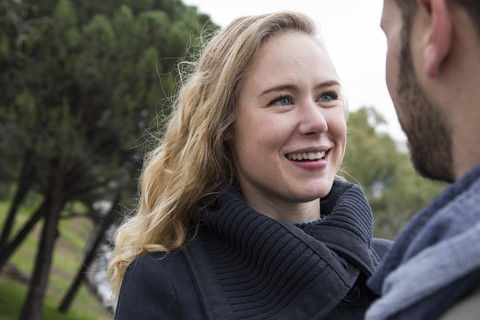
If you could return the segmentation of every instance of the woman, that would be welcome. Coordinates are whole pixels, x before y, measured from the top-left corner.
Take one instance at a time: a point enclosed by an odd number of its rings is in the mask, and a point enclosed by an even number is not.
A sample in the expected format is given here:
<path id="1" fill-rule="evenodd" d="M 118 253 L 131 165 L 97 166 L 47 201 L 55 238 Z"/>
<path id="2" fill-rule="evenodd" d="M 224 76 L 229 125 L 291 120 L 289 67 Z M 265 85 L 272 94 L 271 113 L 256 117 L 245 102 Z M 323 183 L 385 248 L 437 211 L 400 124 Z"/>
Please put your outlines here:
<path id="1" fill-rule="evenodd" d="M 340 84 L 334 67 L 323 45 L 315 36 L 315 25 L 304 15 L 286 12 L 237 19 L 212 39 L 205 49 L 194 72 L 180 91 L 176 106 L 161 144 L 148 158 L 141 179 L 141 201 L 137 215 L 120 227 L 116 234 L 116 247 L 109 269 L 115 294 L 119 294 L 115 319 L 361 319 L 371 299 L 364 282 L 380 262 L 379 254 L 386 247 L 382 241 L 372 240 L 372 213 L 360 187 L 334 179 L 344 156 L 346 140 L 345 111 Z"/>

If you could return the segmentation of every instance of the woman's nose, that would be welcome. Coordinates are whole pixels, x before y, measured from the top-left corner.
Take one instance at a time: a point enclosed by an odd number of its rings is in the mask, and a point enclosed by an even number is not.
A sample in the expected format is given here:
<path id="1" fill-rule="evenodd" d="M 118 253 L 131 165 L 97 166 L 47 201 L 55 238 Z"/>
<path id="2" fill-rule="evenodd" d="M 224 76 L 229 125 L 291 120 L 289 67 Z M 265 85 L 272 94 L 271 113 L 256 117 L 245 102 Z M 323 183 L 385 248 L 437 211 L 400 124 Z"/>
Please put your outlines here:
<path id="1" fill-rule="evenodd" d="M 326 119 L 324 115 L 324 110 L 314 102 L 306 102 L 298 109 L 299 115 L 298 114 L 299 124 L 299 132 L 304 135 L 311 134 L 322 134 L 328 130 L 328 125 Z"/>

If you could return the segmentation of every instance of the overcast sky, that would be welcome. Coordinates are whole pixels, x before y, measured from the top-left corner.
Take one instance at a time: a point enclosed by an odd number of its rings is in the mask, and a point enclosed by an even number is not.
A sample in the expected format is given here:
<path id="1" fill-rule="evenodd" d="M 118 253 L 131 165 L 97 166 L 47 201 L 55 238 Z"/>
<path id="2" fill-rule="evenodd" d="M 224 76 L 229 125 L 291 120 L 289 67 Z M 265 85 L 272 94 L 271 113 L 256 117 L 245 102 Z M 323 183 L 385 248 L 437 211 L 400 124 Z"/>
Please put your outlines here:
<path id="1" fill-rule="evenodd" d="M 385 117 L 388 123 L 387 129 L 393 138 L 400 140 L 406 139 L 398 123 L 392 103 L 385 82 L 385 67 L 386 39 L 379 25 L 384 0 L 368 0 L 364 1 L 354 0 L 240 0 L 233 1 L 217 0 L 182 0 L 188 5 L 196 6 L 200 12 L 208 14 L 216 24 L 224 27 L 237 17 L 245 15 L 253 15 L 284 10 L 291 10 L 307 14 L 316 22 L 321 35 L 336 67 L 349 103 L 350 110 L 355 110 L 362 106 L 373 106 Z"/>

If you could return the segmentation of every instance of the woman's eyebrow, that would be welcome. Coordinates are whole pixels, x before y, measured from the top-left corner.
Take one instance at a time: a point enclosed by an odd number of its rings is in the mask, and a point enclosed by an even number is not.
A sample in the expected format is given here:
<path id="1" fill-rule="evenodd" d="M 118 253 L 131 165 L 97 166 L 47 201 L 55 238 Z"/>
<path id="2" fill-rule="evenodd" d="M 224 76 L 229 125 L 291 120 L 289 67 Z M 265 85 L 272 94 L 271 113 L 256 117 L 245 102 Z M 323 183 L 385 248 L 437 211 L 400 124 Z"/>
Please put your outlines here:
<path id="1" fill-rule="evenodd" d="M 277 92 L 287 90 L 292 90 L 296 88 L 296 86 L 294 85 L 280 85 L 270 88 L 269 88 L 261 92 L 260 96 L 273 92 Z M 327 81 L 320 84 L 316 86 L 317 89 L 320 88 L 335 86 L 340 86 L 339 82 L 335 80 L 330 80 L 332 81 Z"/>
<path id="2" fill-rule="evenodd" d="M 274 92 L 282 91 L 287 90 L 291 90 L 295 89 L 295 86 L 293 85 L 282 85 L 278 86 L 270 88 L 267 89 L 262 92 L 261 92 L 260 96 L 262 96 L 269 93 Z"/>
<path id="3" fill-rule="evenodd" d="M 320 88 L 336 86 L 340 86 L 340 83 L 336 80 L 330 80 L 332 81 L 327 81 L 320 84 L 315 88 Z"/>

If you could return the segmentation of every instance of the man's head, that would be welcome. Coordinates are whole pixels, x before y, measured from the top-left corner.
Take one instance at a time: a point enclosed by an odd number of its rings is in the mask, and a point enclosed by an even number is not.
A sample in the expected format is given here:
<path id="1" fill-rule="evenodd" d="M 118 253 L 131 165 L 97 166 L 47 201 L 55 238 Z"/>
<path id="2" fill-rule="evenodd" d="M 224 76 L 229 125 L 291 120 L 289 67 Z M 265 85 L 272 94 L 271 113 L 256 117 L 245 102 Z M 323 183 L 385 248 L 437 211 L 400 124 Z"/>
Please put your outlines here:
<path id="1" fill-rule="evenodd" d="M 461 91 L 458 81 L 470 79 L 463 71 L 458 59 L 462 59 L 459 48 L 465 40 L 459 34 L 457 22 L 462 13 L 467 13 L 478 42 L 480 31 L 480 2 L 469 0 L 390 0 L 384 0 L 384 9 L 382 17 L 382 26 L 388 39 L 387 70 L 386 74 L 388 87 L 398 115 L 399 120 L 409 140 L 411 154 L 414 165 L 420 173 L 430 178 L 447 181 L 453 181 L 471 168 L 464 168 L 470 165 L 458 160 L 461 155 L 456 151 L 461 147 L 458 142 L 463 131 L 456 128 L 461 123 L 467 109 L 462 102 L 469 93 L 468 90 Z M 463 99 L 455 99 L 457 94 Z"/>

